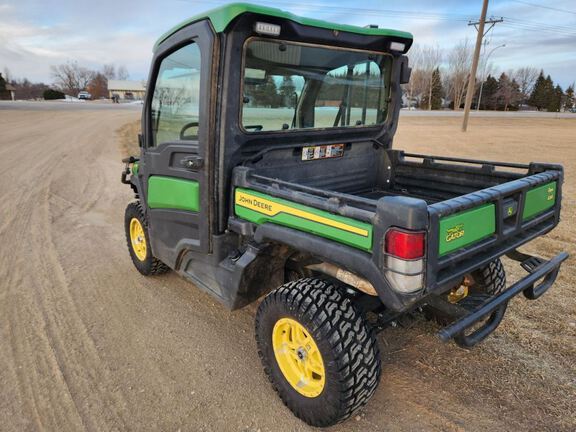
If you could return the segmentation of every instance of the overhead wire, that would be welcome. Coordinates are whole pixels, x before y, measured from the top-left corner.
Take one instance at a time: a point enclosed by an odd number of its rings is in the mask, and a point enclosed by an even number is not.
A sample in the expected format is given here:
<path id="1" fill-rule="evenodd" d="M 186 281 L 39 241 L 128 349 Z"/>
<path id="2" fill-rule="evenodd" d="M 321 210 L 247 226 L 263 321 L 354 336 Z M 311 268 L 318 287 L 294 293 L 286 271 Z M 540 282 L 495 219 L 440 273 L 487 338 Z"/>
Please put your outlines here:
<path id="1" fill-rule="evenodd" d="M 520 0 L 507 0 L 516 3 L 527 5 L 534 7 L 539 8 L 565 13 L 572 14 L 576 15 L 576 11 L 572 11 L 555 7 L 544 5 L 529 2 Z"/>
<path id="2" fill-rule="evenodd" d="M 390 17 L 418 20 L 428 20 L 462 22 L 467 22 L 478 19 L 476 16 L 452 13 L 418 12 L 402 10 L 359 8 L 352 8 L 340 6 L 330 5 L 323 3 L 306 3 L 275 1 L 260 1 L 259 4 L 274 6 L 284 6 L 299 10 L 308 10 L 311 8 L 318 8 L 313 13 L 324 15 L 333 15 L 338 13 L 342 13 L 348 15 Z M 563 36 L 576 36 L 576 28 L 567 26 L 552 24 L 546 24 L 522 19 L 507 17 L 502 17 L 506 20 L 500 24 L 505 27 L 518 30 L 535 31 L 543 31 L 547 33 L 556 34 Z M 211 4 L 220 5 L 224 4 L 224 1 L 212 0 L 202 2 Z"/>

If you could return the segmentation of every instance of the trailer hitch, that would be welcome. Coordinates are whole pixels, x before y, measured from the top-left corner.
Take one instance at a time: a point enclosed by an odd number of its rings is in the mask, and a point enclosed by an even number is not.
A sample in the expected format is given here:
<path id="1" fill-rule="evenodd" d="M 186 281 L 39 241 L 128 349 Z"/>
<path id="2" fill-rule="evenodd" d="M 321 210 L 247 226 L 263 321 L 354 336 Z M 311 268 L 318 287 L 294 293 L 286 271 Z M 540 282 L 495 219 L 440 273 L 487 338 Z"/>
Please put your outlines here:
<path id="1" fill-rule="evenodd" d="M 506 307 L 510 299 L 522 292 L 527 299 L 535 300 L 545 293 L 553 284 L 558 274 L 561 264 L 569 257 L 565 251 L 547 261 L 515 251 L 507 255 L 511 258 L 522 262 L 522 267 L 528 270 L 529 274 L 498 295 L 487 300 L 475 310 L 469 313 L 464 313 L 464 309 L 454 304 L 454 308 L 441 304 L 438 298 L 430 299 L 431 306 L 441 308 L 457 319 L 452 323 L 438 332 L 438 336 L 442 341 L 446 342 L 453 338 L 459 346 L 469 348 L 482 341 L 496 329 L 502 320 L 506 311 Z M 467 335 L 466 331 L 479 322 L 489 316 L 485 323 Z"/>

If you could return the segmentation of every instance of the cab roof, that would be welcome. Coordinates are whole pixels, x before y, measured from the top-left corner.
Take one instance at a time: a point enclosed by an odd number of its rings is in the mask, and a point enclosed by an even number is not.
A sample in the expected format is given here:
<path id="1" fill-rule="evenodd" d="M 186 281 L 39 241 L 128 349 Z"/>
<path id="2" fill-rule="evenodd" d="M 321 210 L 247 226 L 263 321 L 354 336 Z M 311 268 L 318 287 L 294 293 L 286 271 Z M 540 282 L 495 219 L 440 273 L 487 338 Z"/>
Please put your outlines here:
<path id="1" fill-rule="evenodd" d="M 332 30 L 336 30 L 363 35 L 376 36 L 391 36 L 413 40 L 412 34 L 407 32 L 389 29 L 364 27 L 335 23 L 311 18 L 301 17 L 280 9 L 246 3 L 232 3 L 205 12 L 187 19 L 174 27 L 160 37 L 154 46 L 154 50 L 167 38 L 181 29 L 194 22 L 208 19 L 211 23 L 217 33 L 224 32 L 230 23 L 237 17 L 246 13 L 251 13 L 280 18 L 292 21 L 302 25 Z"/>

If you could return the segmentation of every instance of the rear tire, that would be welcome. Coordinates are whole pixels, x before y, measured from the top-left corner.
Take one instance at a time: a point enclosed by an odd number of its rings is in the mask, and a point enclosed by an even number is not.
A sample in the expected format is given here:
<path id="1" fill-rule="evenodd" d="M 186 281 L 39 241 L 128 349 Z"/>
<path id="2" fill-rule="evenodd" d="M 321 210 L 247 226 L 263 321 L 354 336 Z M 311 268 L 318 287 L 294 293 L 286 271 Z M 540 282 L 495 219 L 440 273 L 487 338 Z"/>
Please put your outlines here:
<path id="1" fill-rule="evenodd" d="M 147 219 L 139 201 L 128 204 L 125 213 L 125 230 L 128 248 L 133 264 L 140 273 L 146 276 L 165 274 L 170 268 L 152 255 L 152 250 L 150 245 Z"/>
<path id="2" fill-rule="evenodd" d="M 502 292 L 506 287 L 506 276 L 504 267 L 500 259 L 497 259 L 465 276 L 470 279 L 472 284 L 466 287 L 466 295 L 454 303 L 469 311 L 473 311 L 480 307 L 483 303 L 492 297 Z M 439 310 L 429 307 L 425 307 L 425 316 L 430 319 L 434 319 L 439 325 L 447 325 L 454 320 L 454 318 Z M 455 288 L 463 288 L 464 282 Z"/>
<path id="3" fill-rule="evenodd" d="M 506 276 L 504 267 L 500 259 L 496 259 L 483 267 L 472 272 L 471 275 L 474 281 L 474 285 L 470 288 L 472 293 L 482 293 L 492 295 L 500 294 L 506 288 Z"/>
<path id="4" fill-rule="evenodd" d="M 312 426 L 324 427 L 336 424 L 350 417 L 354 411 L 366 404 L 378 385 L 381 372 L 381 365 L 377 343 L 372 329 L 351 301 L 342 295 L 333 284 L 319 279 L 306 278 L 284 284 L 270 293 L 259 306 L 255 322 L 258 351 L 266 374 L 285 405 L 299 418 Z M 290 363 L 286 364 L 283 355 L 297 367 L 301 364 L 306 371 L 306 362 L 314 360 L 317 374 L 299 375 L 296 367 L 296 378 L 290 372 Z M 304 329 L 305 342 L 300 346 L 291 339 L 293 334 L 297 334 L 300 326 Z M 287 329 L 282 332 L 288 342 L 278 343 L 278 328 Z M 288 327 L 279 327 L 288 323 Z"/>

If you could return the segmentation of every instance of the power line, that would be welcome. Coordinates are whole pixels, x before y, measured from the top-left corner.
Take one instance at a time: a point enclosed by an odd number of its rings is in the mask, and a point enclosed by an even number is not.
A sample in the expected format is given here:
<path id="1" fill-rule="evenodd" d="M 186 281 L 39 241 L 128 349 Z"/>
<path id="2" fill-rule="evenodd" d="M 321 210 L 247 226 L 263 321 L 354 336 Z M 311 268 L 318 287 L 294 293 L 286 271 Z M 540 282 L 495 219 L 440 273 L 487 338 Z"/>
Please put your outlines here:
<path id="1" fill-rule="evenodd" d="M 490 20 L 485 20 L 483 21 L 483 25 L 484 25 L 488 24 L 489 26 L 483 33 L 482 37 L 483 37 L 498 23 L 500 23 L 504 21 L 502 17 L 498 19 L 492 18 L 488 19 Z M 479 25 L 482 24 L 482 19 L 481 21 L 469 22 L 468 25 L 469 26 L 473 25 L 476 29 L 478 32 L 479 30 Z"/>
<path id="2" fill-rule="evenodd" d="M 522 4 L 528 5 L 533 7 L 551 10 L 566 13 L 572 14 L 576 15 L 576 11 L 571 11 L 564 9 L 548 6 L 533 3 L 520 0 L 509 0 L 509 1 Z"/>
<path id="3" fill-rule="evenodd" d="M 511 18 L 506 18 L 506 22 L 503 23 L 503 26 L 516 29 L 524 30 L 551 33 L 566 36 L 576 36 L 576 29 L 572 29 L 565 27 L 542 24 L 513 19 Z"/>
<path id="4" fill-rule="evenodd" d="M 286 2 L 272 2 L 260 1 L 257 3 L 269 6 L 284 6 L 296 9 L 308 9 L 316 7 L 320 9 L 313 12 L 316 14 L 325 14 L 343 13 L 350 15 L 366 16 L 368 14 L 385 17 L 403 17 L 413 19 L 425 19 L 455 21 L 460 21 L 464 22 L 475 18 L 471 15 L 455 14 L 446 13 L 442 14 L 438 13 L 408 11 L 402 10 L 375 9 L 361 8 L 349 8 L 324 4 Z M 222 5 L 228 3 L 224 1 L 209 1 L 202 1 L 209 4 Z"/>
<path id="5" fill-rule="evenodd" d="M 453 22 L 467 22 L 478 18 L 470 15 L 445 13 L 423 12 L 418 12 L 402 10 L 377 9 L 359 8 L 350 8 L 330 5 L 319 3 L 292 3 L 279 1 L 273 2 L 260 1 L 261 4 L 273 6 L 288 7 L 294 10 L 302 9 L 307 10 L 311 8 L 318 8 L 313 14 L 326 15 L 332 15 L 336 13 L 341 13 L 346 15 L 363 16 L 369 15 L 387 18 L 399 18 L 419 20 L 446 21 Z M 524 20 L 504 17 L 507 22 L 502 23 L 505 27 L 512 28 L 519 30 L 536 30 L 566 36 L 576 36 L 576 30 L 572 27 L 546 24 Z M 211 0 L 202 2 L 206 4 L 221 5 L 226 3 L 225 1 Z"/>
<path id="6" fill-rule="evenodd" d="M 576 31 L 576 27 L 574 26 L 564 26 L 560 25 L 548 24 L 537 22 L 515 18 L 504 17 L 507 21 L 520 23 L 537 26 L 540 28 L 543 27 L 554 29 L 563 30 L 567 30 L 572 32 Z"/>

